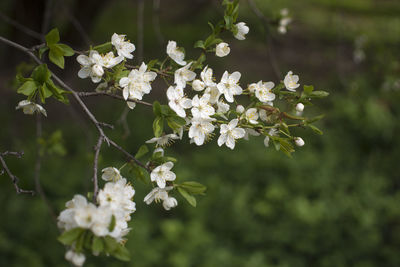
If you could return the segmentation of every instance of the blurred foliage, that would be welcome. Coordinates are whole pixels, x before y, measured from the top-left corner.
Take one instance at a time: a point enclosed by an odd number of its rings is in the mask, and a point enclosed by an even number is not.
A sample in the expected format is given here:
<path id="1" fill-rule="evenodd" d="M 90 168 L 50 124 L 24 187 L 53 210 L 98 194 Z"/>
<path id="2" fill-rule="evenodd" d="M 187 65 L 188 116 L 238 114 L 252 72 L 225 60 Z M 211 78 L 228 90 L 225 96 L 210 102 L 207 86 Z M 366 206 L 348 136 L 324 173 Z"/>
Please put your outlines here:
<path id="1" fill-rule="evenodd" d="M 218 147 L 215 141 L 202 147 L 181 143 L 174 145 L 172 151 L 178 162 L 176 169 L 179 181 L 196 180 L 207 186 L 206 196 L 198 198 L 197 208 L 193 208 L 178 194 L 179 207 L 166 213 L 160 205 L 146 206 L 142 200 L 150 188 L 128 172 L 124 173 L 136 188 L 137 209 L 130 224 L 132 228 L 127 246 L 132 255 L 131 263 L 123 263 L 107 258 L 88 258 L 87 266 L 249 266 L 299 267 L 314 266 L 339 267 L 400 266 L 400 212 L 399 175 L 400 141 L 395 138 L 400 132 L 399 116 L 400 82 L 400 7 L 399 1 L 357 0 L 308 0 L 289 1 L 257 0 L 257 4 L 267 17 L 277 16 L 281 8 L 288 7 L 294 20 L 287 35 L 279 36 L 273 29 L 269 32 L 275 39 L 275 52 L 283 72 L 291 69 L 300 75 L 301 84 L 313 83 L 316 87 L 330 92 L 330 97 L 304 112 L 323 111 L 327 117 L 317 125 L 324 131 L 324 136 L 316 136 L 309 130 L 297 131 L 307 143 L 290 159 L 263 145 L 262 139 L 254 138 L 250 142 L 241 141 L 234 152 Z M 51 137 L 43 144 L 49 152 L 44 154 L 41 175 L 42 184 L 51 205 L 58 213 L 73 194 L 90 192 L 95 131 L 73 104 L 67 108 L 51 100 L 46 106 L 49 116 L 44 122 L 44 136 Z M 0 203 L 2 210 L 0 225 L 0 266 L 69 266 L 63 259 L 65 250 L 56 240 L 57 228 L 44 202 L 38 197 L 16 195 L 8 178 L 3 174 L 0 181 Z M 0 104 L 2 128 L 0 132 L 1 150 L 25 150 L 23 159 L 6 158 L 11 170 L 19 177 L 24 188 L 34 188 L 34 166 L 36 151 L 35 124 L 33 118 L 13 111 L 18 100 L 15 92 L 4 92 L 11 89 L 12 76 L 2 87 Z M 239 18 L 250 25 L 249 42 L 238 42 L 228 39 L 232 46 L 231 57 L 214 62 L 221 74 L 224 66 L 249 74 L 243 82 L 274 79 L 266 52 L 262 26 L 244 0 Z M 197 12 L 185 14 L 189 1 L 179 0 L 167 5 L 161 0 L 161 28 L 164 38 L 176 40 L 189 50 L 195 41 L 207 35 L 207 22 L 221 14 L 212 1 L 204 5 Z M 127 33 L 135 43 L 136 4 L 132 1 L 109 1 L 94 18 L 94 26 L 89 35 L 101 44 L 114 32 Z M 128 117 L 132 134 L 121 142 L 129 151 L 136 152 L 144 141 L 152 137 L 152 111 L 140 105 Z M 101 120 L 109 122 L 117 121 L 124 108 L 121 103 L 110 99 L 86 100 Z M 151 19 L 152 6 L 145 4 L 145 60 L 164 55 L 165 49 L 157 43 Z M 119 168 L 124 162 L 120 154 L 104 146 L 99 163 L 100 168 L 114 165 Z M 362 49 L 366 58 L 358 64 L 353 59 L 355 49 Z M 118 124 L 116 129 L 109 135 L 118 140 L 124 131 Z M 362 47 L 356 47 L 356 39 L 364 35 L 365 41 Z M 54 21 L 61 30 L 66 22 L 61 19 Z M 66 69 L 71 68 L 72 62 L 66 61 Z M 79 85 L 89 85 L 80 80 Z"/>

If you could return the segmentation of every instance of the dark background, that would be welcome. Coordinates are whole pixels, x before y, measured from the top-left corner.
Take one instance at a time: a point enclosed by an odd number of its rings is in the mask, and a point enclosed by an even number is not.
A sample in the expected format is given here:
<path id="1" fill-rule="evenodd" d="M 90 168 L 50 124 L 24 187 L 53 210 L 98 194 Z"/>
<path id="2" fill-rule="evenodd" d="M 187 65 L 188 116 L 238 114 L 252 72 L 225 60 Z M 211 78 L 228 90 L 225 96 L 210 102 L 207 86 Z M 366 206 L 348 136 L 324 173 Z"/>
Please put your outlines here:
<path id="1" fill-rule="evenodd" d="M 201 147 L 188 144 L 187 139 L 167 150 L 179 160 L 175 168 L 179 179 L 199 181 L 208 187 L 206 196 L 198 198 L 198 206 L 193 208 L 177 194 L 178 207 L 166 213 L 160 205 L 146 206 L 142 200 L 150 188 L 128 173 L 124 173 L 135 187 L 137 208 L 130 223 L 132 228 L 127 246 L 133 256 L 130 264 L 104 257 L 87 259 L 87 266 L 272 266 L 276 267 L 341 266 L 363 267 L 376 266 L 400 266 L 399 122 L 400 76 L 400 2 L 393 0 L 307 0 L 287 1 L 259 0 L 254 2 L 267 18 L 276 18 L 282 8 L 288 7 L 293 20 L 287 35 L 279 35 L 274 27 L 265 29 L 246 1 L 241 1 L 240 21 L 246 21 L 251 29 L 246 41 L 238 41 L 227 34 L 222 37 L 231 45 L 231 55 L 220 60 L 211 55 L 209 63 L 219 77 L 224 70 L 242 72 L 241 85 L 260 80 L 278 82 L 289 69 L 300 75 L 300 84 L 313 84 L 317 89 L 331 92 L 328 99 L 315 102 L 315 107 L 306 107 L 305 115 L 324 113 L 327 117 L 317 125 L 325 132 L 322 137 L 302 128 L 296 132 L 307 142 L 290 159 L 270 148 L 265 148 L 261 137 L 239 142 L 233 152 L 226 148 L 219 148 L 214 141 Z M 87 50 L 89 44 L 100 44 L 108 41 L 113 33 L 125 33 L 138 49 L 138 2 L 134 0 L 60 1 L 42 1 L 20 0 L 2 0 L 1 5 L 0 35 L 29 47 L 42 43 L 5 22 L 4 16 L 41 33 L 45 20 L 47 30 L 58 26 L 62 41 L 79 50 Z M 40 176 L 49 204 L 57 215 L 76 193 L 85 194 L 91 190 L 93 147 L 96 141 L 96 131 L 72 99 L 69 107 L 50 99 L 45 105 L 49 116 L 43 119 L 43 137 L 47 141 Z M 56 240 L 58 231 L 47 206 L 39 196 L 16 195 L 9 178 L 4 174 L 0 178 L 0 266 L 69 266 L 64 259 L 65 248 Z M 158 10 L 154 10 L 153 1 L 145 0 L 143 18 L 143 58 L 146 63 L 155 58 L 164 58 L 166 40 L 175 40 L 186 49 L 187 58 L 197 57 L 199 52 L 192 48 L 195 41 L 209 35 L 208 21 L 217 22 L 224 13 L 219 1 L 162 0 Z M 21 52 L 0 43 L 0 150 L 24 150 L 25 154 L 21 159 L 7 158 L 8 167 L 21 179 L 21 187 L 35 189 L 34 176 L 37 138 L 34 118 L 15 111 L 15 106 L 24 97 L 16 94 L 14 78 L 17 70 L 29 69 L 30 60 Z M 128 114 L 129 137 L 125 135 L 124 126 L 117 123 L 126 105 L 117 100 L 100 97 L 84 100 L 100 121 L 115 123 L 116 129 L 107 131 L 108 135 L 117 140 L 129 151 L 135 152 L 144 141 L 151 138 L 153 114 L 147 107 L 139 106 Z M 66 71 L 60 71 L 50 62 L 49 67 L 79 91 L 93 91 L 95 87 L 89 80 L 79 80 L 76 74 L 79 68 L 75 56 L 66 60 Z M 120 153 L 103 146 L 98 167 L 121 166 L 125 160 Z M 166 104 L 164 83 L 154 82 L 152 94 L 144 98 L 150 102 L 157 99 Z M 358 53 L 365 53 L 364 61 L 359 62 L 353 57 Z M 141 56 L 135 51 L 135 62 Z"/>

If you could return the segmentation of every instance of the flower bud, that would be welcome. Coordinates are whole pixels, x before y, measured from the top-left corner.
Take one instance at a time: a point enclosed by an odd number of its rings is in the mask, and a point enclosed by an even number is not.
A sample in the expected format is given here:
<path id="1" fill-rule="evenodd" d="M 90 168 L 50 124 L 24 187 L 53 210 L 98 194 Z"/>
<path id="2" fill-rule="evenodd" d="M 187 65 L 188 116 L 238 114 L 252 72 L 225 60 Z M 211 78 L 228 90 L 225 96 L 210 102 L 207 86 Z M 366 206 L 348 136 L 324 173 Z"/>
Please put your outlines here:
<path id="1" fill-rule="evenodd" d="M 193 90 L 197 91 L 201 91 L 204 90 L 205 86 L 204 82 L 198 79 L 197 79 L 192 82 L 192 86 Z"/>
<path id="2" fill-rule="evenodd" d="M 298 147 L 304 146 L 305 142 L 304 141 L 301 137 L 295 137 L 294 141 L 297 146 L 300 146 Z"/>
<path id="3" fill-rule="evenodd" d="M 304 110 L 304 104 L 300 103 L 299 102 L 296 106 L 296 111 L 301 112 Z"/>
<path id="4" fill-rule="evenodd" d="M 242 114 L 243 113 L 245 109 L 242 105 L 238 105 L 236 108 L 236 112 L 240 114 Z"/>
<path id="5" fill-rule="evenodd" d="M 104 70 L 103 70 L 102 66 L 101 66 L 97 64 L 96 64 L 92 66 L 92 70 L 93 74 L 94 74 L 99 77 L 100 77 L 104 74 Z"/>
<path id="6" fill-rule="evenodd" d="M 219 43 L 216 47 L 216 56 L 221 57 L 227 56 L 230 52 L 230 49 L 228 44 L 223 42 L 221 43 Z"/>

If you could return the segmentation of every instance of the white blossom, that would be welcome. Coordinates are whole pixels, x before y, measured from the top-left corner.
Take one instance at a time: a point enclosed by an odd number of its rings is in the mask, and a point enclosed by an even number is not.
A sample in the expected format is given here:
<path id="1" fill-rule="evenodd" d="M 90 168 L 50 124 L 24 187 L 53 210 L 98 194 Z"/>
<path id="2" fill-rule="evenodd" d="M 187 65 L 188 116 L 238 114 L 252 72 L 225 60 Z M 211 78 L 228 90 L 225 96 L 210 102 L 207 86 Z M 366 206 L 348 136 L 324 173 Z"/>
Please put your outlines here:
<path id="1" fill-rule="evenodd" d="M 236 108 L 236 112 L 240 114 L 242 114 L 245 110 L 245 109 L 242 105 L 238 105 Z"/>
<path id="2" fill-rule="evenodd" d="M 224 57 L 228 55 L 230 52 L 230 48 L 228 44 L 224 42 L 219 43 L 216 47 L 216 56 L 220 57 Z"/>
<path id="3" fill-rule="evenodd" d="M 148 193 L 144 199 L 144 202 L 148 205 L 155 201 L 156 203 L 159 202 L 163 201 L 163 205 L 164 209 L 169 210 L 172 208 L 177 206 L 178 204 L 177 200 L 175 198 L 171 197 L 168 196 L 168 191 L 172 190 L 173 188 L 172 186 L 168 186 L 164 188 L 155 187 L 152 190 L 149 194 Z"/>
<path id="4" fill-rule="evenodd" d="M 189 137 L 195 144 L 199 146 L 203 144 L 204 144 L 205 139 L 208 135 L 214 131 L 215 127 L 211 122 L 215 120 L 216 119 L 208 118 L 203 118 L 199 117 L 197 118 L 193 118 L 191 122 L 191 125 L 189 129 Z"/>
<path id="5" fill-rule="evenodd" d="M 169 134 L 165 135 L 165 134 L 159 137 L 155 137 L 151 139 L 146 141 L 146 143 L 156 143 L 156 146 L 160 146 L 163 147 L 168 145 L 174 142 L 174 140 L 180 139 L 178 138 L 180 137 L 175 134 Z"/>
<path id="6" fill-rule="evenodd" d="M 176 112 L 178 116 L 179 116 L 185 119 L 186 115 L 185 109 L 188 109 L 192 107 L 192 100 L 189 99 L 184 96 L 183 89 L 170 86 L 167 91 L 167 97 L 169 101 L 169 107 Z"/>
<path id="7" fill-rule="evenodd" d="M 271 128 L 266 136 L 264 140 L 264 143 L 265 147 L 269 147 L 269 143 L 270 139 L 271 136 L 275 136 L 278 135 L 278 130 L 275 128 Z"/>
<path id="8" fill-rule="evenodd" d="M 247 110 L 245 114 L 247 120 L 252 124 L 258 124 L 258 123 L 257 119 L 258 121 L 259 116 L 258 112 L 256 108 L 251 108 Z"/>
<path id="9" fill-rule="evenodd" d="M 228 112 L 230 108 L 229 104 L 222 102 L 224 101 L 221 101 L 217 102 L 217 113 L 222 114 L 224 114 Z"/>
<path id="10" fill-rule="evenodd" d="M 105 181 L 116 181 L 122 178 L 122 177 L 119 170 L 113 167 L 107 167 L 102 170 L 102 179 Z"/>
<path id="11" fill-rule="evenodd" d="M 203 91 L 205 88 L 205 83 L 202 81 L 198 79 L 196 79 L 192 82 L 192 86 L 193 90 L 198 91 Z"/>
<path id="12" fill-rule="evenodd" d="M 271 89 L 275 86 L 273 82 L 265 82 L 259 81 L 254 88 L 255 92 L 255 96 L 262 102 L 265 103 L 273 101 L 275 98 L 275 94 L 271 92 Z"/>
<path id="13" fill-rule="evenodd" d="M 293 72 L 291 71 L 289 71 L 285 77 L 284 79 L 284 83 L 287 90 L 294 92 L 296 91 L 296 87 L 297 89 L 300 85 L 299 83 L 298 85 L 299 77 L 298 75 L 293 75 Z"/>
<path id="14" fill-rule="evenodd" d="M 42 113 L 43 115 L 47 117 L 47 113 L 45 109 L 40 105 L 32 102 L 28 100 L 23 100 L 19 102 L 17 108 L 16 106 L 16 110 L 23 108 L 22 109 L 24 114 L 32 115 L 33 113 L 38 112 Z"/>
<path id="15" fill-rule="evenodd" d="M 144 63 L 142 63 L 139 69 L 134 69 L 129 73 L 128 77 L 124 77 L 120 79 L 119 84 L 123 89 L 123 96 L 125 100 L 142 100 L 144 95 L 150 93 L 151 89 L 151 82 L 156 78 L 157 74 L 151 71 L 147 71 L 147 65 Z M 129 102 L 133 105 L 133 101 L 127 101 L 129 106 Z"/>
<path id="16" fill-rule="evenodd" d="M 199 99 L 198 95 L 195 95 L 192 100 L 192 108 L 191 110 L 193 117 L 209 118 L 211 116 L 215 114 L 215 109 L 209 104 L 210 96 L 209 94 L 205 94 L 200 98 Z"/>
<path id="17" fill-rule="evenodd" d="M 110 52 L 104 55 L 101 55 L 102 59 L 102 66 L 106 67 L 107 68 L 111 68 L 115 66 L 121 62 L 123 61 L 124 57 L 122 56 L 115 57 L 114 53 L 112 52 Z"/>
<path id="18" fill-rule="evenodd" d="M 101 81 L 101 77 L 102 77 L 104 73 L 103 66 L 103 59 L 101 55 L 95 50 L 91 50 L 89 53 L 89 56 L 83 55 L 79 55 L 77 58 L 78 63 L 81 65 L 81 68 L 79 72 L 78 71 L 78 76 L 83 79 L 89 77 L 90 75 L 92 82 L 97 83 Z"/>
<path id="19" fill-rule="evenodd" d="M 229 122 L 229 124 L 222 124 L 220 127 L 220 136 L 218 139 L 218 145 L 221 146 L 224 144 L 231 149 L 234 149 L 236 139 L 244 138 L 245 134 L 245 130 L 241 128 L 237 127 L 236 127 L 238 123 L 238 119 L 234 119 Z"/>
<path id="20" fill-rule="evenodd" d="M 133 58 L 132 52 L 135 51 L 135 45 L 129 42 L 130 41 L 125 41 L 125 36 L 127 35 L 119 35 L 115 33 L 112 36 L 111 41 L 112 45 L 116 48 L 118 55 L 126 58 L 131 59 Z"/>
<path id="21" fill-rule="evenodd" d="M 86 258 L 84 254 L 75 252 L 72 250 L 68 250 L 65 255 L 65 259 L 69 261 L 75 265 L 76 266 L 83 266 L 84 262 L 85 262 Z"/>
<path id="22" fill-rule="evenodd" d="M 186 61 L 184 61 L 185 54 L 184 53 L 181 49 L 177 47 L 177 43 L 174 41 L 169 41 L 167 47 L 167 52 L 168 56 L 172 59 L 178 64 L 182 66 L 186 65 Z"/>
<path id="23" fill-rule="evenodd" d="M 299 102 L 296 106 L 296 111 L 300 113 L 303 112 L 304 108 L 304 104 L 300 103 Z"/>
<path id="24" fill-rule="evenodd" d="M 182 88 L 182 89 L 186 87 L 186 83 L 195 79 L 196 75 L 196 73 L 190 70 L 189 69 L 193 62 L 191 62 L 185 66 L 181 68 L 176 70 L 174 74 L 174 83 L 175 83 L 177 87 Z"/>
<path id="25" fill-rule="evenodd" d="M 172 162 L 167 162 L 157 167 L 151 172 L 150 177 L 152 182 L 156 182 L 159 188 L 165 188 L 166 185 L 166 181 L 173 181 L 177 178 L 174 172 L 170 171 L 174 165 Z"/>
<path id="26" fill-rule="evenodd" d="M 213 75 L 213 70 L 207 66 L 201 71 L 200 76 L 204 83 L 206 87 L 211 87 L 216 86 L 216 83 L 214 82 Z"/>
<path id="27" fill-rule="evenodd" d="M 210 100 L 208 101 L 212 104 L 217 104 L 215 103 L 219 102 L 219 98 L 221 95 L 221 93 L 216 85 L 214 86 L 207 87 L 204 93 L 210 95 Z"/>
<path id="28" fill-rule="evenodd" d="M 245 128 L 245 136 L 243 137 L 245 140 L 249 140 L 249 137 L 252 136 L 258 136 L 261 134 L 255 130 L 251 128 Z"/>
<path id="29" fill-rule="evenodd" d="M 173 197 L 169 197 L 163 201 L 163 205 L 164 209 L 169 210 L 172 208 L 176 207 L 178 204 L 177 200 Z"/>
<path id="30" fill-rule="evenodd" d="M 234 101 L 233 96 L 242 94 L 243 90 L 242 89 L 238 84 L 239 80 L 241 76 L 240 72 L 235 72 L 231 74 L 230 74 L 226 71 L 225 71 L 222 77 L 220 82 L 217 86 L 217 87 L 221 94 L 224 94 L 226 100 L 231 103 Z"/>
<path id="31" fill-rule="evenodd" d="M 281 34 L 285 34 L 287 31 L 287 26 L 291 23 L 292 19 L 288 16 L 289 12 L 290 11 L 286 8 L 285 8 L 280 11 L 281 17 L 280 21 L 279 22 L 278 32 Z"/>
<path id="32" fill-rule="evenodd" d="M 304 141 L 301 137 L 295 137 L 294 140 L 296 145 L 300 147 L 303 146 L 304 146 L 305 142 Z"/>
<path id="33" fill-rule="evenodd" d="M 234 36 L 236 39 L 241 40 L 245 40 L 245 35 L 248 34 L 249 30 L 249 27 L 244 22 L 240 22 L 235 25 L 237 30 L 237 32 Z"/>

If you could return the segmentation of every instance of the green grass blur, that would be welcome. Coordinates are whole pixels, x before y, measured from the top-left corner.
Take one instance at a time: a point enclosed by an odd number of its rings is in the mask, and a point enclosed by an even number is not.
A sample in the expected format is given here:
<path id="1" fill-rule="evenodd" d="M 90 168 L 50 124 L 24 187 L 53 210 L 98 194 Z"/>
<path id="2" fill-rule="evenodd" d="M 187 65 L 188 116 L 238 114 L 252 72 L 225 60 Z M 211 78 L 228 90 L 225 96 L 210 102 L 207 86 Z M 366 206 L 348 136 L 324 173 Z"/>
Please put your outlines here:
<path id="1" fill-rule="evenodd" d="M 294 153 L 293 159 L 264 146 L 261 137 L 239 142 L 234 151 L 218 147 L 215 140 L 201 147 L 189 145 L 187 137 L 167 150 L 179 160 L 175 168 L 179 181 L 192 180 L 200 182 L 208 187 L 206 196 L 197 198 L 198 206 L 194 209 L 182 197 L 175 195 L 179 202 L 178 207 L 168 212 L 158 205 L 147 206 L 142 200 L 151 188 L 128 172 L 124 173 L 136 189 L 137 211 L 133 214 L 127 247 L 132 253 L 132 262 L 124 263 L 108 257 L 88 257 L 86 266 L 153 266 L 308 267 L 390 267 L 400 266 L 400 164 L 399 118 L 400 81 L 400 3 L 396 1 L 360 0 L 307 0 L 290 1 L 257 0 L 256 3 L 267 17 L 277 16 L 281 8 L 288 7 L 293 20 L 287 35 L 282 36 L 273 31 L 274 53 L 283 74 L 290 70 L 300 75 L 300 84 L 313 84 L 317 89 L 329 91 L 331 96 L 304 110 L 306 115 L 322 113 L 327 115 L 318 125 L 325 133 L 320 137 L 308 130 L 299 129 L 297 133 L 307 144 Z M 56 240 L 58 230 L 46 206 L 39 196 L 16 195 L 8 177 L 3 174 L 0 178 L 0 266 L 70 266 L 64 259 L 65 248 Z M 54 154 L 44 156 L 41 173 L 42 185 L 53 208 L 59 213 L 74 194 L 85 194 L 91 190 L 93 147 L 96 141 L 96 131 L 76 105 L 68 107 L 50 100 L 46 107 L 49 117 L 43 120 L 44 136 L 48 137 L 58 130 L 62 131 L 65 155 Z M 22 159 L 7 158 L 10 169 L 19 177 L 23 188 L 34 188 L 33 180 L 36 151 L 35 123 L 33 118 L 14 111 L 17 102 L 23 98 L 12 90 L 12 76 L 16 72 L 2 67 L 0 105 L 0 150 L 24 150 L 25 154 Z M 245 1 L 241 1 L 242 5 L 239 21 L 247 21 L 251 30 L 246 41 L 241 42 L 227 36 L 225 40 L 231 44 L 232 51 L 229 57 L 221 59 L 209 58 L 219 77 L 224 70 L 242 72 L 242 85 L 260 80 L 277 82 L 270 64 L 262 26 Z M 165 40 L 176 40 L 185 47 L 188 55 L 196 56 L 197 51 L 191 49 L 193 42 L 208 35 L 207 21 L 216 21 L 223 11 L 211 0 L 196 10 L 189 9 L 191 1 L 175 0 L 169 3 L 161 1 L 161 30 Z M 113 32 L 126 33 L 132 42 L 136 43 L 136 1 L 108 1 L 93 18 L 93 26 L 88 35 L 97 43 L 107 42 Z M 131 135 L 123 140 L 124 128 L 115 122 L 116 128 L 106 132 L 133 154 L 152 134 L 152 111 L 147 107 L 139 106 L 127 115 Z M 144 61 L 165 56 L 165 46 L 160 46 L 153 30 L 151 1 L 145 1 Z M 86 99 L 89 106 L 101 121 L 116 122 L 124 109 L 124 103 L 111 99 Z M 79 89 L 91 91 L 95 89 L 88 80 L 78 80 L 76 73 L 79 67 L 73 58 L 66 63 L 68 81 Z M 98 167 L 121 166 L 124 162 L 123 155 L 103 145 Z M 152 95 L 144 97 L 149 101 L 157 99 L 166 104 L 163 83 L 155 83 Z M 68 22 L 56 16 L 51 24 L 60 28 L 61 38 Z M 359 63 L 354 61 L 354 51 L 361 48 L 366 58 Z M 0 58 L 5 58 L 4 45 L 0 43 Z M 9 33 L 10 27 L 1 25 L 0 32 Z M 363 46 L 357 48 L 356 40 L 365 39 Z M 5 1 L 4 8 L 12 6 L 12 1 Z"/>

